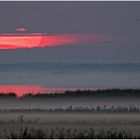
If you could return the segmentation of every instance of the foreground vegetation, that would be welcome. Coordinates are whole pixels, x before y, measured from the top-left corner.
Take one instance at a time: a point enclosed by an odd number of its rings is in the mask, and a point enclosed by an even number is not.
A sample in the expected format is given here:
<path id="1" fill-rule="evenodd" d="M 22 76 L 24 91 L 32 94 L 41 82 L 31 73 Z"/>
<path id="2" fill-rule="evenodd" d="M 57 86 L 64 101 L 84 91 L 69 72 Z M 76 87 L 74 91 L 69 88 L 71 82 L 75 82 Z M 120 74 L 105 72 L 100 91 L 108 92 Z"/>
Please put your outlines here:
<path id="1" fill-rule="evenodd" d="M 85 130 L 75 129 L 67 128 L 67 129 L 56 127 L 58 128 L 49 129 L 51 130 L 46 129 L 45 131 L 42 129 L 37 129 L 25 127 L 20 129 L 18 133 L 13 131 L 12 131 L 9 133 L 5 132 L 4 134 L 0 134 L 1 139 L 2 138 L 17 139 L 64 139 L 62 138 L 69 139 L 74 139 L 72 138 L 79 139 L 102 139 L 100 138 L 109 139 L 117 139 L 140 138 L 140 136 L 134 136 L 130 133 L 124 132 L 126 131 L 120 132 L 115 128 L 111 128 L 107 130 L 103 129 L 99 130 L 98 132 L 91 128 Z"/>
<path id="2" fill-rule="evenodd" d="M 96 113 L 84 112 L 31 112 L 1 112 L 0 121 L 0 138 L 10 138 L 14 139 L 19 138 L 32 138 L 36 139 L 45 138 L 56 138 L 54 139 L 63 138 L 84 138 L 88 139 L 92 138 L 111 138 L 109 139 L 118 138 L 140 138 L 139 132 L 140 126 L 140 113 L 106 113 L 104 112 L 100 113 L 94 112 Z"/>
<path id="3" fill-rule="evenodd" d="M 10 138 L 14 139 L 19 138 L 32 138 L 36 139 L 45 138 L 71 138 L 69 139 L 76 138 L 78 139 L 83 138 L 88 139 L 99 138 L 97 139 L 106 138 L 111 138 L 109 139 L 118 138 L 140 138 L 139 132 L 140 128 L 140 105 L 136 106 L 135 102 L 130 103 L 130 105 L 123 106 L 118 104 L 113 106 L 113 104 L 109 105 L 100 104 L 95 106 L 75 106 L 70 102 L 69 106 L 64 106 L 64 108 L 58 107 L 56 103 L 58 98 L 63 99 L 68 99 L 68 101 L 70 97 L 72 102 L 74 98 L 77 99 L 83 99 L 87 97 L 97 100 L 98 99 L 104 98 L 108 101 L 106 97 L 110 97 L 116 99 L 121 99 L 122 97 L 126 100 L 128 99 L 125 97 L 133 97 L 139 101 L 140 93 L 140 89 L 100 89 L 96 90 L 87 90 L 67 91 L 63 93 L 59 93 L 43 94 L 39 93 L 35 95 L 31 93 L 26 94 L 21 98 L 17 98 L 16 93 L 10 93 L 6 94 L 1 92 L 0 97 L 1 101 L 5 104 L 0 108 L 0 138 Z M 48 106 L 46 105 L 41 108 L 10 108 L 4 109 L 6 101 L 12 101 L 8 99 L 13 99 L 11 105 L 16 101 L 20 104 L 22 100 L 23 105 L 29 101 L 33 101 L 25 99 L 33 99 L 34 103 L 40 102 L 41 104 L 42 101 L 47 102 L 46 98 L 50 98 L 57 99 L 53 102 L 57 106 L 53 108 L 47 108 Z M 120 96 L 121 98 L 116 98 Z M 30 105 L 26 107 L 31 107 Z M 2 100 L 7 99 L 9 100 Z M 88 102 L 89 100 L 85 101 Z"/>
<path id="4" fill-rule="evenodd" d="M 92 113 L 101 112 L 109 113 L 110 111 L 110 113 L 114 112 L 118 113 L 117 112 L 119 113 L 120 112 L 128 113 L 126 112 L 131 113 L 132 111 L 132 113 L 136 112 L 134 113 L 138 113 L 140 112 L 140 108 L 136 106 L 132 105 L 128 106 L 120 106 L 122 105 L 117 106 L 111 105 L 113 106 L 109 106 L 103 105 L 105 106 L 99 106 L 99 105 L 95 107 L 91 106 L 92 107 L 82 107 L 80 106 L 74 107 L 71 105 L 65 108 L 44 108 L 46 109 L 42 108 L 28 108 L 12 109 L 0 109 L 0 112 L 88 112 Z"/>

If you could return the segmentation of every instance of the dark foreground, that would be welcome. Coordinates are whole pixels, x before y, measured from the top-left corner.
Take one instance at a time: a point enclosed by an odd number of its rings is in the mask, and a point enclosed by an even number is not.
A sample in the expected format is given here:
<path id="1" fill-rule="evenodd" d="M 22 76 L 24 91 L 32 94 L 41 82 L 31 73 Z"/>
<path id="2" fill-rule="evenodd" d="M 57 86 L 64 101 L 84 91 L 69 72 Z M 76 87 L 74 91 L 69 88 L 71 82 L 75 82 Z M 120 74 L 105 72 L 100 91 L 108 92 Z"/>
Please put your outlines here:
<path id="1" fill-rule="evenodd" d="M 107 113 L 103 112 L 64 112 L 38 112 L 34 111 L 30 112 L 14 112 L 2 111 L 0 117 L 0 138 L 140 138 L 140 113 L 128 112 L 127 113 L 119 112 L 118 113 L 112 112 Z"/>

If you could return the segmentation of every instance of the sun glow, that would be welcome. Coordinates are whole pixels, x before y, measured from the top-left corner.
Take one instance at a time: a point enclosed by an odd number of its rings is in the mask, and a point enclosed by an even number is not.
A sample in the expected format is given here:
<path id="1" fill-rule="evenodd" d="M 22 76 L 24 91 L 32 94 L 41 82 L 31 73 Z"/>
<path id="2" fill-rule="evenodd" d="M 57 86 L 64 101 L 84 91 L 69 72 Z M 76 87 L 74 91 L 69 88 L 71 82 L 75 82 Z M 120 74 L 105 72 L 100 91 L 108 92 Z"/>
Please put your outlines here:
<path id="1" fill-rule="evenodd" d="M 22 97 L 24 95 L 29 93 L 36 94 L 40 93 L 42 94 L 46 93 L 44 94 L 49 93 L 47 94 L 53 93 L 57 93 L 55 92 L 60 93 L 62 93 L 67 90 L 71 90 L 71 91 L 73 90 L 74 91 L 78 89 L 79 88 L 70 88 L 54 87 L 39 86 L 37 85 L 0 85 L 0 93 L 8 94 L 9 93 L 14 93 L 18 96 L 16 97 Z"/>
<path id="2" fill-rule="evenodd" d="M 27 29 L 23 27 L 18 28 L 16 30 L 20 32 L 25 32 Z"/>
<path id="3" fill-rule="evenodd" d="M 107 35 L 103 35 L 89 34 L 58 34 L 48 35 L 41 33 L 25 33 L 23 34 L 0 34 L 0 49 L 20 49 L 27 48 L 50 47 L 63 45 L 72 44 L 77 44 L 87 42 L 102 42 L 113 41 L 112 37 Z M 22 28 L 20 28 L 18 29 L 22 31 Z"/>

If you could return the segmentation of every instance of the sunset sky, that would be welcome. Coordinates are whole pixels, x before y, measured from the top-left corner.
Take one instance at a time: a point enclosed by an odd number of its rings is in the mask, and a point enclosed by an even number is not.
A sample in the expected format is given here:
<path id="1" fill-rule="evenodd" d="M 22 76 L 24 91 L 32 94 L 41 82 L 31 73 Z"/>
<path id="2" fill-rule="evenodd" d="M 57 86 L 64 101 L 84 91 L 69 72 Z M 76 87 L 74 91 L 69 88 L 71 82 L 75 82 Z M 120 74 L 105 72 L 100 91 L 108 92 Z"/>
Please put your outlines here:
<path id="1" fill-rule="evenodd" d="M 96 2 L 92 1 L 86 2 L 44 2 L 20 2 L 0 2 L 0 63 L 1 67 L 0 72 L 1 77 L 0 81 L 0 85 L 39 85 L 65 87 L 132 87 L 138 87 L 140 76 L 139 70 L 140 64 L 140 21 L 140 2 Z M 106 71 L 98 72 L 103 68 L 99 66 L 96 70 L 93 70 L 93 64 L 106 64 L 110 63 L 114 65 L 111 67 L 107 65 Z M 14 65 L 18 63 L 23 65 L 27 63 L 36 65 L 35 67 L 39 69 L 38 71 L 33 70 L 28 70 L 28 67 Z M 42 69 L 41 63 L 49 66 Z M 119 63 L 128 64 L 126 69 L 126 65 L 116 65 Z M 71 70 L 68 70 L 69 64 L 71 64 Z M 91 65 L 87 67 L 86 63 L 90 63 Z M 23 67 L 22 72 L 18 67 Z M 7 64 L 7 66 L 3 68 L 3 64 Z M 113 67 L 117 67 L 114 73 Z M 53 69 L 49 69 L 53 64 Z M 65 66 L 59 67 L 64 64 L 67 68 Z M 131 72 L 127 69 L 132 70 Z M 78 70 L 78 75 L 76 74 Z"/>
<path id="2" fill-rule="evenodd" d="M 51 48 L 28 49 L 8 50 L 0 51 L 0 57 L 1 55 L 0 63 L 19 62 L 46 62 L 50 61 L 57 62 L 55 61 L 84 62 L 139 62 L 140 60 L 139 54 L 140 50 L 139 44 L 140 44 L 139 38 L 140 34 L 140 30 L 139 26 L 140 22 L 140 2 L 0 2 L 0 20 L 1 18 L 0 34 L 14 34 L 18 33 L 17 28 L 23 27 L 28 30 L 23 34 L 30 33 L 44 33 L 49 35 L 53 37 L 57 34 L 59 36 L 67 34 L 73 36 L 70 34 L 75 34 L 86 35 L 90 34 L 93 35 L 110 36 L 118 42 L 112 43 L 95 43 L 91 42 L 83 44 L 76 44 L 72 45 L 66 44 L 60 44 L 59 48 L 55 47 Z M 1 44 L 1 36 L 0 38 L 0 42 Z M 0 48 L 2 47 L 0 44 Z"/>

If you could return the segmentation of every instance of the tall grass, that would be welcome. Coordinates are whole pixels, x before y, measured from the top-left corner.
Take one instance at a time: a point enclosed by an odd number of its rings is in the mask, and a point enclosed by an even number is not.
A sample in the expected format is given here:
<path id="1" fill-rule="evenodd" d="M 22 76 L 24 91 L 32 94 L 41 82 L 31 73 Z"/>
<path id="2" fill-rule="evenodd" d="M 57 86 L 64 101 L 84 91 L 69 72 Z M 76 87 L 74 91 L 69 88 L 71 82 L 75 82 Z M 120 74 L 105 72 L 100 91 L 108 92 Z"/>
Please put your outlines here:
<path id="1" fill-rule="evenodd" d="M 130 112 L 134 113 L 132 112 L 138 112 L 136 113 L 140 112 L 140 108 L 134 105 L 126 106 L 120 106 L 122 105 L 114 106 L 115 105 L 110 106 L 104 105 L 105 106 L 100 106 L 98 105 L 94 107 L 93 106 L 89 107 L 77 106 L 73 106 L 71 105 L 65 108 L 60 108 L 62 107 L 56 108 L 44 108 L 46 109 L 42 108 L 28 108 L 12 109 L 0 109 L 0 112 L 92 112 L 90 113 L 95 112 L 103 112 L 107 113 L 111 112 L 109 113 L 113 112 L 111 113 L 116 112 L 126 112 L 130 113 Z"/>
<path id="2" fill-rule="evenodd" d="M 72 138 L 79 139 L 103 139 L 101 138 L 108 139 L 119 139 L 136 138 L 140 138 L 140 136 L 136 136 L 126 132 L 125 131 L 121 132 L 115 128 L 111 128 L 106 130 L 107 129 L 101 129 L 98 131 L 96 131 L 92 128 L 85 129 L 69 128 L 63 128 L 59 127 L 48 129 L 42 130 L 44 129 L 37 129 L 25 127 L 21 127 L 20 129 L 15 132 L 16 131 L 11 131 L 10 133 L 6 132 L 2 134 L 0 134 L 1 138 L 18 139 L 61 139 L 59 138 L 64 139 L 62 138 L 69 139 L 74 139 Z"/>

